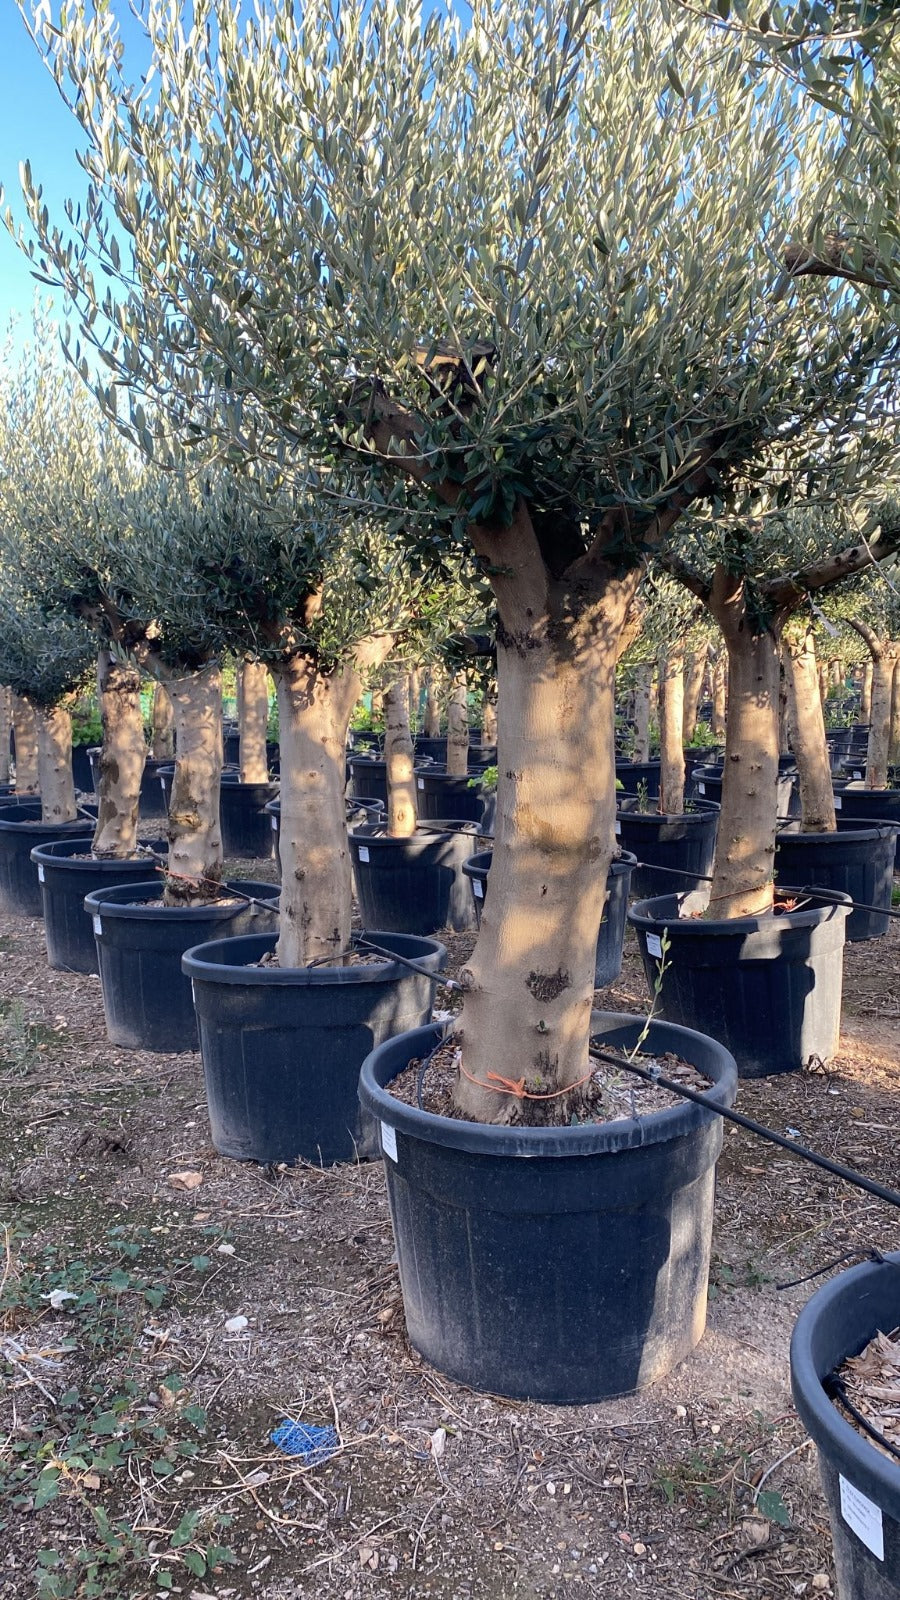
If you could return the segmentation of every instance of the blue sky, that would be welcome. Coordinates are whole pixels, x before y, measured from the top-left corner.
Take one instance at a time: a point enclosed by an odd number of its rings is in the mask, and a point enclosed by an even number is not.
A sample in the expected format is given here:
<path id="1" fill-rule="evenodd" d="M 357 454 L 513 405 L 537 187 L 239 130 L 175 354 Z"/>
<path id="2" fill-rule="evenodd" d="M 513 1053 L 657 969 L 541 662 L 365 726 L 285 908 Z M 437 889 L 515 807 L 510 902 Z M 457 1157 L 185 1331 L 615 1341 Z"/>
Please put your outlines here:
<path id="1" fill-rule="evenodd" d="M 0 0 L 0 183 L 4 191 L 4 208 L 9 205 L 18 219 L 25 220 L 19 177 L 19 163 L 28 158 L 35 180 L 43 185 L 45 201 L 52 215 L 64 223 L 63 204 L 66 198 L 80 199 L 85 190 L 85 178 L 75 156 L 81 141 L 78 123 L 64 105 L 52 79 L 27 33 L 14 0 Z M 4 330 L 12 312 L 29 322 L 36 287 L 27 258 L 19 251 L 4 227 L 0 231 L 0 331 Z M 139 37 L 139 30 L 128 12 L 127 0 L 116 0 L 115 9 L 120 16 L 126 45 Z M 41 286 L 40 293 L 47 296 L 51 292 Z"/>

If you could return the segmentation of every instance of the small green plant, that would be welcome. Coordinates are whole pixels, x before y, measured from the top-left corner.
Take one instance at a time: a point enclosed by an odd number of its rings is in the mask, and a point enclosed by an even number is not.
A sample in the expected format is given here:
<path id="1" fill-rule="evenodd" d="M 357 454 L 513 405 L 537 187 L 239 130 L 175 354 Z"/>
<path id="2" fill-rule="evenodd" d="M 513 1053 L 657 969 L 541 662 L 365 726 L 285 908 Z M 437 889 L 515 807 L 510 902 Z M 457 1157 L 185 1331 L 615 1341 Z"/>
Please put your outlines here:
<path id="1" fill-rule="evenodd" d="M 704 749 L 714 746 L 719 742 L 709 722 L 705 721 L 698 721 L 690 738 L 685 745 L 685 749 Z"/>
<path id="2" fill-rule="evenodd" d="M 637 810 L 642 813 L 646 813 L 650 811 L 650 807 L 649 784 L 647 780 L 643 779 L 637 783 L 636 791 L 637 801 Z"/>
<path id="3" fill-rule="evenodd" d="M 103 732 L 101 718 L 97 709 L 93 708 L 89 710 L 77 710 L 72 712 L 72 742 L 74 746 L 82 746 L 95 747 L 102 744 Z"/>
<path id="4" fill-rule="evenodd" d="M 469 779 L 468 788 L 479 789 L 484 793 L 496 793 L 498 781 L 498 769 L 496 765 L 492 765 L 485 768 L 482 773 Z"/>

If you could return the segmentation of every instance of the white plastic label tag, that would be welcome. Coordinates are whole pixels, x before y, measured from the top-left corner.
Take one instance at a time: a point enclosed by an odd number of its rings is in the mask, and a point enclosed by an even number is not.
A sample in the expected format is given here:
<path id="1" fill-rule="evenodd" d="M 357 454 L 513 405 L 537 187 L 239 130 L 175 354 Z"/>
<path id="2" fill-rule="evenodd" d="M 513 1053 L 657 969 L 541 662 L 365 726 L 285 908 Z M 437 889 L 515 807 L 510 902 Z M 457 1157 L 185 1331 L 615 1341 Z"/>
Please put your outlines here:
<path id="1" fill-rule="evenodd" d="M 95 914 L 92 919 L 93 931 L 96 936 L 100 936 L 102 931 L 102 924 L 100 916 Z"/>
<path id="2" fill-rule="evenodd" d="M 196 993 L 195 982 L 192 978 L 191 983 L 192 1003 L 196 1006 Z"/>
<path id="3" fill-rule="evenodd" d="M 44 868 L 42 864 L 38 864 L 37 869 L 37 875 L 39 883 L 43 883 L 45 881 Z"/>
<path id="4" fill-rule="evenodd" d="M 843 1475 L 839 1473 L 841 1513 L 844 1519 L 864 1544 L 879 1561 L 884 1561 L 883 1521 L 881 1508 L 846 1479 Z"/>
<path id="5" fill-rule="evenodd" d="M 384 1155 L 396 1163 L 398 1158 L 395 1129 L 382 1121 L 380 1125 L 382 1150 Z"/>
<path id="6" fill-rule="evenodd" d="M 614 826 L 614 831 L 616 836 L 621 836 L 621 824 L 619 820 L 616 820 Z"/>
<path id="7" fill-rule="evenodd" d="M 484 897 L 484 884 L 479 880 L 473 880 L 473 892 L 475 897 L 483 899 Z"/>
<path id="8" fill-rule="evenodd" d="M 278 831 L 278 818 L 273 814 L 270 818 L 270 822 L 272 831 Z"/>
<path id="9" fill-rule="evenodd" d="M 698 793 L 702 795 L 706 795 L 706 787 L 704 782 L 698 780 L 697 787 Z"/>
<path id="10" fill-rule="evenodd" d="M 425 786 L 423 778 L 418 778 L 418 789 L 424 790 Z"/>
<path id="11" fill-rule="evenodd" d="M 836 811 L 842 808 L 842 797 L 839 795 L 834 795 L 834 805 Z"/>
<path id="12" fill-rule="evenodd" d="M 360 846 L 358 853 L 360 862 L 368 862 L 370 858 L 370 853 L 368 848 L 364 846 Z"/>
<path id="13" fill-rule="evenodd" d="M 165 793 L 166 783 L 165 779 L 161 776 L 159 780 L 162 791 Z"/>
<path id="14" fill-rule="evenodd" d="M 858 770 L 853 770 L 853 776 L 854 780 L 860 780 L 864 777 L 862 771 Z"/>
<path id="15" fill-rule="evenodd" d="M 662 946 L 660 937 L 650 932 L 646 937 L 646 945 L 648 954 L 655 958 L 662 958 Z"/>

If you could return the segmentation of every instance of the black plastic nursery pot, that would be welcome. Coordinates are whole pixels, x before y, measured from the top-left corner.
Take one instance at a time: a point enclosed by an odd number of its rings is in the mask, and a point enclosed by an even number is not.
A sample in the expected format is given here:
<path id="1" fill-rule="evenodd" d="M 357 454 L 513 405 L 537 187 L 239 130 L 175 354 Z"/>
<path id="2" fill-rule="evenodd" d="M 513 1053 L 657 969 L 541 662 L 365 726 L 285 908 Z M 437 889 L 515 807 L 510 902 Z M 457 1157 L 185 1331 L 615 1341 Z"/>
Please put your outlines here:
<path id="1" fill-rule="evenodd" d="M 885 824 L 868 827 L 851 819 L 849 828 L 842 820 L 838 833 L 803 833 L 781 829 L 776 838 L 775 884 L 792 884 L 844 892 L 853 900 L 884 909 L 875 911 L 854 908 L 847 919 L 845 936 L 848 943 L 883 937 L 889 929 L 896 837 L 895 825 Z"/>
<path id="2" fill-rule="evenodd" d="M 91 840 L 95 826 L 94 820 L 83 819 L 64 824 L 42 822 L 40 798 L 7 803 L 0 807 L 0 910 L 8 914 L 40 917 L 43 911 L 42 892 L 37 869 L 31 853 L 34 848 L 56 840 Z"/>
<path id="3" fill-rule="evenodd" d="M 223 729 L 223 761 L 228 764 L 239 765 L 240 755 L 240 733 L 236 727 Z"/>
<path id="4" fill-rule="evenodd" d="M 640 788 L 646 787 L 647 799 L 655 799 L 659 796 L 661 765 L 659 760 L 645 762 L 615 761 L 615 775 L 625 794 L 637 795 Z"/>
<path id="5" fill-rule="evenodd" d="M 167 846 L 164 841 L 141 841 L 142 854 L 125 860 L 98 859 L 89 855 L 91 840 L 83 838 L 60 840 L 36 847 L 31 851 L 31 860 L 35 864 L 41 891 L 48 964 L 52 969 L 94 974 L 99 972 L 96 942 L 90 917 L 86 914 L 84 902 L 88 893 L 130 882 L 145 883 L 154 866 L 154 854 L 163 862 Z"/>
<path id="6" fill-rule="evenodd" d="M 786 914 L 709 921 L 689 914 L 704 907 L 706 895 L 694 890 L 638 902 L 628 911 L 628 920 L 635 928 L 650 992 L 658 990 L 657 1011 L 664 1019 L 711 1033 L 735 1055 L 740 1077 L 760 1077 L 799 1069 L 814 1059 L 825 1063 L 837 1052 L 840 1020 L 844 933 L 850 903 L 835 905 L 804 898 L 803 908 Z M 662 971 L 664 935 L 670 946 Z"/>
<path id="7" fill-rule="evenodd" d="M 878 1332 L 890 1333 L 900 1322 L 900 1255 L 892 1254 L 880 1262 L 862 1264 L 830 1280 L 811 1298 L 798 1318 L 791 1344 L 791 1378 L 794 1401 L 803 1424 L 817 1447 L 820 1473 L 831 1522 L 838 1600 L 897 1600 L 900 1595 L 900 1461 L 890 1458 L 869 1441 L 833 1402 L 826 1389 L 828 1379 L 847 1357 L 857 1355 Z"/>
<path id="8" fill-rule="evenodd" d="M 798 806 L 798 799 L 796 783 L 796 769 L 791 758 L 781 757 L 779 764 L 779 772 L 777 782 L 777 815 L 781 818 L 786 818 L 794 814 Z M 721 805 L 723 784 L 723 767 L 706 765 L 695 768 L 693 775 L 693 790 L 695 796 Z"/>
<path id="9" fill-rule="evenodd" d="M 376 944 L 423 967 L 419 974 L 398 962 L 370 966 L 291 968 L 255 965 L 276 943 L 277 934 L 252 935 L 194 947 L 183 956 L 183 971 L 193 985 L 213 1142 L 220 1154 L 265 1163 L 304 1160 L 323 1166 L 353 1160 L 375 1141 L 365 1139 L 358 1096 L 360 1067 L 369 1052 L 388 1038 L 423 1023 L 430 1015 L 435 985 L 426 974 L 443 970 L 447 951 L 435 940 L 380 931 L 370 936 Z"/>
<path id="10" fill-rule="evenodd" d="M 236 776 L 223 773 L 220 786 L 220 821 L 223 849 L 226 857 L 267 860 L 274 855 L 275 835 L 271 826 L 271 815 L 266 810 L 267 805 L 278 796 L 279 788 L 278 783 L 241 783 Z"/>
<path id="11" fill-rule="evenodd" d="M 72 766 L 74 786 L 78 792 L 91 794 L 93 787 L 92 764 L 90 758 L 90 751 L 88 747 L 83 745 L 72 745 Z"/>
<path id="12" fill-rule="evenodd" d="M 352 729 L 349 736 L 351 749 L 360 751 L 365 750 L 380 751 L 382 746 L 382 734 L 364 729 Z"/>
<path id="13" fill-rule="evenodd" d="M 477 824 L 463 820 L 431 819 L 408 838 L 389 838 L 378 825 L 366 825 L 350 830 L 349 842 L 361 915 L 364 925 L 409 934 L 428 935 L 450 927 L 456 932 L 468 931 L 476 925 L 475 909 L 463 869 L 478 832 Z"/>
<path id="14" fill-rule="evenodd" d="M 400 1102 L 385 1087 L 414 1059 L 426 1057 L 443 1033 L 434 1023 L 381 1045 L 363 1063 L 359 1092 L 364 1108 L 378 1119 L 407 1325 L 412 1344 L 437 1370 L 480 1391 L 547 1403 L 579 1404 L 632 1392 L 660 1378 L 691 1351 L 704 1332 L 715 1164 L 722 1142 L 722 1121 L 713 1111 L 686 1103 L 637 1120 L 548 1128 L 485 1125 L 438 1116 Z M 718 1042 L 687 1030 L 652 1021 L 643 1048 L 657 1055 L 671 1050 L 713 1079 L 708 1096 L 712 1104 L 731 1105 L 737 1084 L 734 1060 Z M 645 1024 L 641 1018 L 597 1012 L 593 1032 L 616 1049 L 635 1047 Z"/>
<path id="15" fill-rule="evenodd" d="M 452 817 L 481 824 L 482 816 L 482 789 L 476 772 L 461 776 L 450 775 L 440 766 L 415 768 L 417 809 L 420 820 L 430 820 Z"/>
<path id="16" fill-rule="evenodd" d="M 361 754 L 351 756 L 348 763 L 350 768 L 352 793 L 355 798 L 380 802 L 383 806 L 387 806 L 387 762 L 376 755 Z"/>
<path id="17" fill-rule="evenodd" d="M 835 805 L 843 817 L 853 817 L 856 821 L 865 820 L 867 824 L 886 822 L 900 824 L 900 789 L 867 789 L 860 783 L 852 781 L 839 790 L 835 785 Z M 895 870 L 900 871 L 900 830 L 896 837 Z"/>
<path id="18" fill-rule="evenodd" d="M 720 805 L 713 801 L 696 800 L 692 811 L 675 815 L 636 811 L 637 797 L 619 796 L 617 804 L 616 833 L 623 848 L 633 853 L 639 863 L 633 874 L 630 893 L 646 897 L 694 887 L 697 880 L 710 874 L 714 859 Z M 685 874 L 680 879 L 675 873 Z"/>
<path id="19" fill-rule="evenodd" d="M 627 907 L 632 875 L 636 866 L 636 856 L 623 850 L 618 858 L 612 861 L 607 878 L 607 896 L 596 947 L 594 987 L 599 990 L 617 981 L 622 969 Z M 461 869 L 469 881 L 478 925 L 481 920 L 481 909 L 486 898 L 488 877 L 493 851 L 487 850 L 469 857 Z"/>
<path id="20" fill-rule="evenodd" d="M 187 949 L 214 939 L 256 932 L 272 932 L 277 926 L 277 913 L 246 902 L 162 907 L 162 882 L 143 882 L 93 891 L 83 901 L 95 934 L 107 1030 L 110 1040 L 121 1047 L 161 1052 L 197 1051 L 199 1040 L 189 979 L 182 974 L 182 957 Z M 223 889 L 277 903 L 279 887 L 269 883 L 235 880 L 223 883 Z"/>

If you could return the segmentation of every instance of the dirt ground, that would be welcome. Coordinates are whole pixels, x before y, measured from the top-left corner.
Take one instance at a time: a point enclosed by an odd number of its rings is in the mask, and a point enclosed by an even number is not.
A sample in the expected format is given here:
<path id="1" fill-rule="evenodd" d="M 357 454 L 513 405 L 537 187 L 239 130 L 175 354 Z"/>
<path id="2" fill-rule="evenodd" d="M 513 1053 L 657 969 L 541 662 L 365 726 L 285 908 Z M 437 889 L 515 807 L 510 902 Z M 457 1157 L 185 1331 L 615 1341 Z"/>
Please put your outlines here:
<path id="1" fill-rule="evenodd" d="M 587 1596 L 764 1600 L 832 1593 L 829 1531 L 813 1458 L 789 1399 L 788 1344 L 794 1317 L 816 1284 L 778 1288 L 852 1250 L 900 1248 L 900 1219 L 887 1207 L 737 1130 L 728 1130 L 720 1164 L 708 1330 L 698 1350 L 663 1383 L 630 1399 L 571 1409 L 513 1403 L 475 1394 L 430 1370 L 407 1345 L 381 1167 L 273 1170 L 223 1160 L 210 1145 L 199 1057 L 121 1052 L 106 1041 L 98 980 L 47 970 L 40 921 L 0 919 L 0 1404 L 0 1595 L 3 1600 L 133 1600 L 175 1594 L 190 1600 L 351 1600 L 374 1595 L 419 1600 L 587 1600 Z M 900 932 L 847 950 L 842 1051 L 830 1070 L 741 1085 L 742 1110 L 898 1187 L 897 1143 Z M 269 1434 L 284 1419 L 337 1427 L 340 1445 L 327 1462 L 309 1468 L 273 1447 Z M 632 944 L 620 983 L 597 1000 L 610 1009 L 644 1010 L 647 998 Z M 466 956 L 467 940 L 451 940 L 454 963 Z M 233 874 L 260 877 L 258 863 Z"/>

